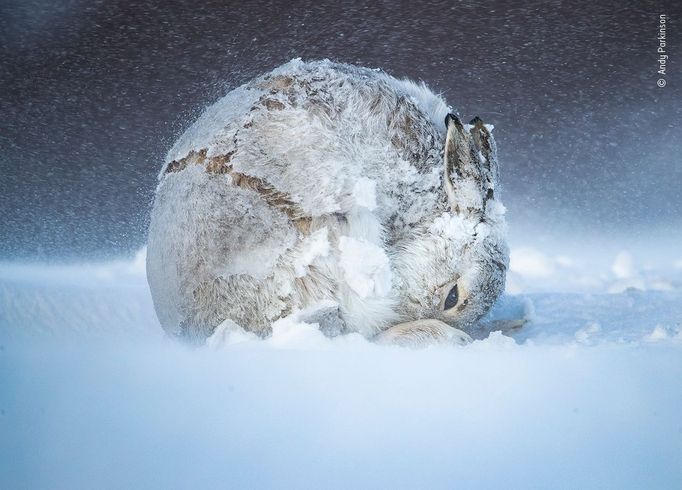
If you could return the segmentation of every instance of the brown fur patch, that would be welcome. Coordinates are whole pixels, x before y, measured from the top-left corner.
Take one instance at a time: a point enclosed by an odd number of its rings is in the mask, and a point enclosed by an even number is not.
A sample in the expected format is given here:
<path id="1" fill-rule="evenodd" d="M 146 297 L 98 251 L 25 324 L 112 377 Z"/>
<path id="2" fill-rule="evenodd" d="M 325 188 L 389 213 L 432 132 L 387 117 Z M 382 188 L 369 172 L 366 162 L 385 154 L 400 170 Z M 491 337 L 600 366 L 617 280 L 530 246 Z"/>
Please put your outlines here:
<path id="1" fill-rule="evenodd" d="M 276 75 L 278 76 L 266 77 L 264 81 L 257 86 L 262 89 L 274 91 L 280 91 L 288 88 L 294 83 L 293 77 L 285 75 Z"/>
<path id="2" fill-rule="evenodd" d="M 206 158 L 207 149 L 202 149 L 197 152 L 193 150 L 189 152 L 187 156 L 179 160 L 174 160 L 169 163 L 166 168 L 165 173 L 169 173 L 181 171 L 190 165 L 195 164 L 203 164 Z"/>
<path id="3" fill-rule="evenodd" d="M 252 190 L 258 193 L 267 204 L 285 213 L 290 219 L 295 227 L 304 234 L 308 234 L 310 229 L 310 218 L 300 209 L 298 205 L 289 194 L 279 191 L 262 179 L 234 171 L 231 165 L 231 160 L 234 152 L 207 158 L 207 148 L 196 151 L 192 150 L 186 157 L 170 162 L 167 167 L 166 173 L 178 172 L 192 165 L 202 165 L 209 174 L 227 174 L 231 176 L 233 184 L 238 187 Z"/>
<path id="4" fill-rule="evenodd" d="M 268 111 L 283 110 L 286 106 L 281 102 L 277 100 L 268 98 L 265 98 L 262 102 Z"/>

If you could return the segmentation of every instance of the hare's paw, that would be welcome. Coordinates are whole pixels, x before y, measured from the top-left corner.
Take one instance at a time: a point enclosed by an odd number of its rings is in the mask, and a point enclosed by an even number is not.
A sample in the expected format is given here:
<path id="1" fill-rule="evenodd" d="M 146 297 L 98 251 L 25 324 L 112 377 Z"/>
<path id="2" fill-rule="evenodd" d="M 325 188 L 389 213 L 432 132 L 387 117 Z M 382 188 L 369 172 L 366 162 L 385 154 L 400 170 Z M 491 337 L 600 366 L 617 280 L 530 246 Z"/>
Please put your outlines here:
<path id="1" fill-rule="evenodd" d="M 424 319 L 398 324 L 378 334 L 374 339 L 376 343 L 387 345 L 396 345 L 406 347 L 421 348 L 436 344 L 465 345 L 473 341 L 471 337 L 461 330 L 454 328 L 439 320 L 433 319 Z"/>

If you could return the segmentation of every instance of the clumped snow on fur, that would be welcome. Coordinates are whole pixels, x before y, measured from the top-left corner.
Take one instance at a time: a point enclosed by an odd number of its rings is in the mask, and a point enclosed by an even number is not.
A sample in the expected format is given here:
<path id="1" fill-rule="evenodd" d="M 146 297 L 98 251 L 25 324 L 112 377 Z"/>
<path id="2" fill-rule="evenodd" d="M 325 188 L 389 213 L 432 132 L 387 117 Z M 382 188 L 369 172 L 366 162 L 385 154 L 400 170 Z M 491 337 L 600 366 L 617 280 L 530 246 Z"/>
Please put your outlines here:
<path id="1" fill-rule="evenodd" d="M 340 265 L 344 273 L 345 282 L 361 297 L 365 298 L 371 295 L 380 296 L 386 296 L 391 288 L 391 274 L 389 261 L 383 248 L 362 239 L 355 239 L 351 237 L 342 236 L 339 241 L 340 257 Z"/>

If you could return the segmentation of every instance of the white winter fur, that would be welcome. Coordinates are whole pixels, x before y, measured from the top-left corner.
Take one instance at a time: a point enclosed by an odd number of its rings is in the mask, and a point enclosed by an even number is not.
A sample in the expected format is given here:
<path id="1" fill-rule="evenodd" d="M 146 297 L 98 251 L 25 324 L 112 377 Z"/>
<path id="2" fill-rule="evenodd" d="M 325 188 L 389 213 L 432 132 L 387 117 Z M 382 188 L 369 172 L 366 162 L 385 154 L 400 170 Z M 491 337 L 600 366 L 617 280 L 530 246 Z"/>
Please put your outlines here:
<path id="1" fill-rule="evenodd" d="M 492 201 L 476 215 L 453 215 L 454 204 L 484 201 L 479 195 L 458 195 L 449 177 L 444 183 L 445 103 L 424 86 L 393 78 L 381 72 L 326 61 L 305 63 L 297 59 L 231 92 L 204 112 L 172 148 L 160 176 L 150 227 L 148 249 L 148 276 L 157 314 L 169 333 L 191 339 L 204 339 L 222 322 L 230 319 L 249 331 L 267 336 L 272 321 L 320 303 L 327 304 L 326 327 L 331 334 L 353 331 L 371 337 L 401 321 L 434 318 L 465 329 L 488 309 L 501 290 L 507 261 L 502 204 Z M 444 285 L 460 279 L 462 294 L 470 303 L 456 314 L 441 311 Z M 272 191 L 239 187 L 242 174 L 286 196 L 290 205 L 286 212 L 269 196 Z M 207 162 L 221 158 L 221 172 L 208 171 L 209 163 L 169 167 L 202 150 Z M 479 185 L 460 178 L 457 189 L 481 194 Z"/>

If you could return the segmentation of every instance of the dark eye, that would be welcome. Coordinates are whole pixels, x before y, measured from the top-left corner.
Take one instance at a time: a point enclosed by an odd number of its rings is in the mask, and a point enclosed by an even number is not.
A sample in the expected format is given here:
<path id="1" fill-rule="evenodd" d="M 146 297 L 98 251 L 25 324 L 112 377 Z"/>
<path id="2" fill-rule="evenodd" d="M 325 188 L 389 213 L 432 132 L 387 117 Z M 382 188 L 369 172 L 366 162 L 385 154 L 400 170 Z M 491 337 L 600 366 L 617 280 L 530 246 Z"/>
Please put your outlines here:
<path id="1" fill-rule="evenodd" d="M 446 298 L 444 305 L 444 310 L 447 310 L 457 305 L 458 301 L 458 288 L 456 283 L 450 290 Z"/>

